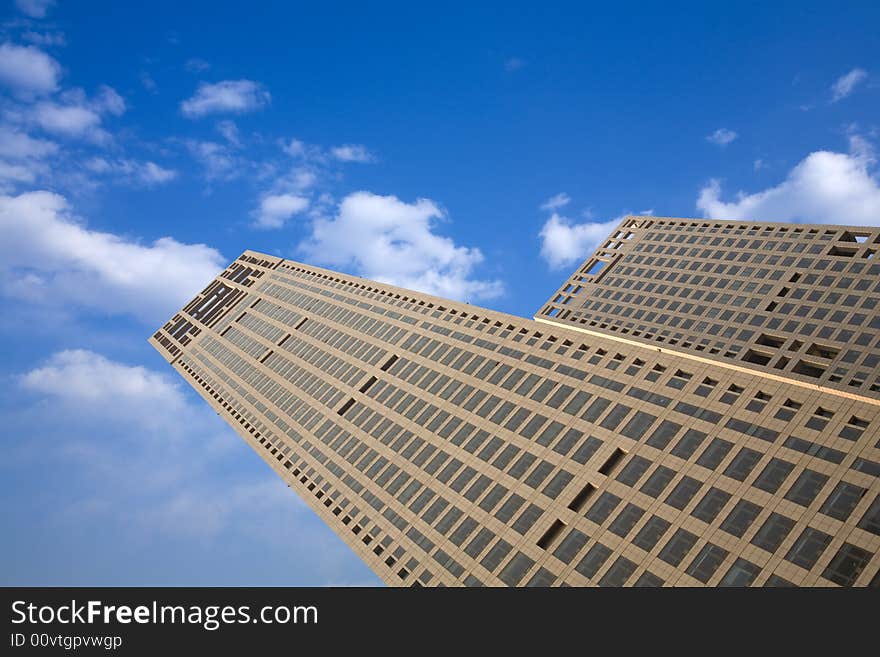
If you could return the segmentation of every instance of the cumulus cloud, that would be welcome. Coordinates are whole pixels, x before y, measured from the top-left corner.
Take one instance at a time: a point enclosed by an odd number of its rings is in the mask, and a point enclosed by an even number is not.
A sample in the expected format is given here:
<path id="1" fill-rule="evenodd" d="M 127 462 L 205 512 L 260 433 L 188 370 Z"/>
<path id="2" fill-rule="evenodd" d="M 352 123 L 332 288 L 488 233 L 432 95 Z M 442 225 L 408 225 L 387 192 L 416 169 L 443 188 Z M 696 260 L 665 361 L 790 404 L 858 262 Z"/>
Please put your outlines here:
<path id="1" fill-rule="evenodd" d="M 108 114 L 118 116 L 125 112 L 126 106 L 124 99 L 111 87 L 103 85 L 92 98 L 88 98 L 81 88 L 64 91 L 57 100 L 47 100 L 41 101 L 17 114 L 16 119 L 37 126 L 48 133 L 67 138 L 83 139 L 96 143 L 108 143 L 111 139 L 110 135 L 101 127 L 104 115 Z"/>
<path id="2" fill-rule="evenodd" d="M 61 73 L 61 68 L 57 61 L 41 50 L 32 46 L 21 46 L 10 43 L 3 43 L 0 47 L 0 84 L 8 87 L 20 96 L 29 97 L 48 94 L 56 90 Z"/>
<path id="3" fill-rule="evenodd" d="M 334 147 L 330 149 L 331 156 L 337 160 L 343 162 L 351 162 L 366 163 L 374 161 L 374 156 L 369 152 L 365 146 L 354 144 L 347 144 L 340 146 Z"/>
<path id="4" fill-rule="evenodd" d="M 850 95 L 859 84 L 867 78 L 867 72 L 860 68 L 856 68 L 837 79 L 831 86 L 832 103 L 837 102 Z"/>
<path id="5" fill-rule="evenodd" d="M 553 211 L 565 206 L 571 202 L 571 198 L 568 194 L 561 192 L 551 197 L 540 206 L 540 209 L 548 211 Z"/>
<path id="6" fill-rule="evenodd" d="M 34 138 L 23 132 L 9 126 L 0 125 L 0 157 L 18 160 L 24 159 L 41 158 L 54 154 L 59 149 L 56 143 L 47 140 Z"/>
<path id="7" fill-rule="evenodd" d="M 306 210 L 309 206 L 309 200 L 305 197 L 293 194 L 265 195 L 261 200 L 258 208 L 253 214 L 255 228 L 276 229 L 283 227 L 286 221 L 293 216 Z"/>
<path id="8" fill-rule="evenodd" d="M 407 203 L 394 196 L 382 196 L 363 191 L 350 194 L 341 201 L 335 216 L 315 218 L 311 236 L 300 245 L 300 250 L 312 261 L 339 268 L 350 268 L 368 278 L 431 294 L 461 300 L 494 298 L 503 292 L 501 281 L 476 279 L 472 276 L 474 268 L 484 260 L 480 249 L 457 246 L 452 239 L 434 233 L 436 222 L 446 218 L 446 213 L 430 199 L 420 199 L 413 203 Z"/>
<path id="9" fill-rule="evenodd" d="M 210 114 L 227 113 L 245 113 L 255 111 L 260 109 L 270 102 L 271 97 L 268 91 L 259 83 L 251 80 L 243 79 L 239 80 L 226 80 L 215 83 L 201 83 L 193 96 L 181 103 L 181 112 L 189 118 L 199 118 Z"/>
<path id="10" fill-rule="evenodd" d="M 723 202 L 720 180 L 713 179 L 700 191 L 696 206 L 707 217 L 715 219 L 810 222 L 861 225 L 876 225 L 880 214 L 880 180 L 874 170 L 875 159 L 869 144 L 859 137 L 853 136 L 850 140 L 850 153 L 819 151 L 811 153 L 791 170 L 784 181 L 773 187 L 754 193 L 739 192 L 733 201 Z"/>
<path id="11" fill-rule="evenodd" d="M 39 19 L 45 17 L 49 8 L 55 5 L 55 0 L 15 0 L 15 4 L 20 11 L 30 17 Z"/>
<path id="12" fill-rule="evenodd" d="M 220 252 L 203 244 L 184 244 L 166 236 L 146 245 L 111 233 L 90 230 L 73 215 L 65 198 L 55 193 L 38 191 L 12 196 L 0 195 L 0 257 L 3 279 L 0 289 L 5 295 L 37 303 L 90 308 L 111 314 L 129 314 L 151 324 L 163 321 L 197 293 L 225 264 Z"/>
<path id="13" fill-rule="evenodd" d="M 21 377 L 21 385 L 26 389 L 48 395 L 83 413 L 99 412 L 103 417 L 110 413 L 118 417 L 150 422 L 155 413 L 155 409 L 163 409 L 163 413 L 173 413 L 183 409 L 185 402 L 179 385 L 166 376 L 139 366 L 133 366 L 120 363 L 88 350 L 74 349 L 60 351 L 51 356 L 46 363 L 31 370 Z"/>
<path id="14" fill-rule="evenodd" d="M 721 128 L 706 137 L 707 141 L 716 145 L 723 147 L 734 141 L 738 136 L 736 132 L 725 128 Z"/>
<path id="15" fill-rule="evenodd" d="M 553 269 L 558 269 L 580 262 L 593 252 L 600 242 L 607 237 L 622 219 L 617 218 L 607 222 L 590 222 L 575 224 L 569 219 L 554 212 L 544 224 L 539 234 L 541 238 L 541 255 Z"/>

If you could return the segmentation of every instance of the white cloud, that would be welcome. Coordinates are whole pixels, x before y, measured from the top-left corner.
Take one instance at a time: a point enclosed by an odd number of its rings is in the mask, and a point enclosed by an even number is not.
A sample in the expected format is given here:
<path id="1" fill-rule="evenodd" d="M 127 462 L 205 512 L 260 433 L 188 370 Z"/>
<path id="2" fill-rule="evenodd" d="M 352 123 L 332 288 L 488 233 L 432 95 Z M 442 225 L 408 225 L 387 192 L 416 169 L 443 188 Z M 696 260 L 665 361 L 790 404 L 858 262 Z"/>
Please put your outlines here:
<path id="1" fill-rule="evenodd" d="M 241 146 L 241 142 L 239 132 L 237 126 L 234 121 L 228 120 L 222 120 L 217 123 L 217 130 L 232 146 L 239 147 Z"/>
<path id="2" fill-rule="evenodd" d="M 209 114 L 224 113 L 243 113 L 255 111 L 260 109 L 270 102 L 270 93 L 259 83 L 251 80 L 243 79 L 241 80 L 226 80 L 215 83 L 200 83 L 195 95 L 181 103 L 181 110 L 184 115 L 190 118 L 198 118 Z"/>
<path id="3" fill-rule="evenodd" d="M 185 66 L 186 70 L 190 72 L 197 73 L 204 72 L 210 68 L 210 64 L 204 60 L 197 58 L 191 58 L 186 61 Z"/>
<path id="4" fill-rule="evenodd" d="M 205 177 L 208 181 L 223 180 L 230 180 L 240 175 L 241 171 L 238 160 L 235 155 L 226 145 L 215 142 L 205 141 L 187 140 L 185 144 L 190 153 L 204 168 Z"/>
<path id="5" fill-rule="evenodd" d="M 82 139 L 100 144 L 105 144 L 111 142 L 111 135 L 101 127 L 104 114 L 120 115 L 126 111 L 125 100 L 111 87 L 102 85 L 96 95 L 89 100 L 81 88 L 68 90 L 59 95 L 59 100 L 45 100 L 37 103 L 18 115 L 20 120 L 39 126 L 42 130 L 62 137 Z"/>
<path id="6" fill-rule="evenodd" d="M 117 116 L 122 115 L 126 109 L 126 104 L 123 98 L 112 88 L 106 85 L 101 85 L 98 93 L 94 99 L 90 103 L 93 108 L 100 113 L 108 113 Z"/>
<path id="7" fill-rule="evenodd" d="M 617 218 L 607 222 L 588 222 L 580 224 L 574 224 L 569 219 L 554 212 L 543 226 L 539 234 L 542 240 L 541 255 L 553 269 L 557 269 L 579 263 L 595 250 L 596 246 L 607 237 L 620 222 L 622 218 Z"/>
<path id="8" fill-rule="evenodd" d="M 61 73 L 61 68 L 57 61 L 41 50 L 32 46 L 20 46 L 9 43 L 0 44 L 0 83 L 11 88 L 16 93 L 25 97 L 48 94 L 56 90 Z"/>
<path id="9" fill-rule="evenodd" d="M 374 156 L 369 152 L 365 146 L 354 144 L 345 144 L 345 145 L 334 147 L 330 149 L 331 155 L 337 160 L 343 162 L 351 162 L 366 163 L 374 161 Z"/>
<path id="10" fill-rule="evenodd" d="M 57 352 L 43 365 L 33 369 L 21 377 L 21 384 L 25 389 L 51 396 L 81 413 L 99 412 L 103 417 L 111 413 L 114 417 L 136 419 L 141 423 L 149 422 L 160 408 L 162 414 L 172 414 L 183 409 L 185 402 L 179 384 L 172 382 L 170 378 L 141 366 L 131 366 L 110 360 L 92 351 L 76 349 Z"/>
<path id="11" fill-rule="evenodd" d="M 105 158 L 95 157 L 85 162 L 84 166 L 89 170 L 98 174 L 114 176 L 126 182 L 136 185 L 150 187 L 168 182 L 176 178 L 178 172 L 163 167 L 151 161 L 140 161 L 128 159 L 109 160 Z"/>
<path id="12" fill-rule="evenodd" d="M 59 149 L 56 143 L 47 140 L 34 138 L 9 126 L 0 125 L 0 157 L 18 160 L 24 159 L 41 158 L 54 154 Z"/>
<path id="13" fill-rule="evenodd" d="M 166 236 L 147 245 L 113 234 L 89 229 L 76 219 L 63 196 L 40 190 L 12 196 L 0 195 L 0 261 L 3 273 L 2 293 L 32 302 L 69 307 L 78 305 L 111 314 L 130 314 L 150 323 L 162 322 L 206 285 L 224 265 L 224 259 L 216 250 L 203 244 L 184 244 Z"/>
<path id="14" fill-rule="evenodd" d="M 303 212 L 309 207 L 309 200 L 302 196 L 291 194 L 265 195 L 261 200 L 258 209 L 253 213 L 254 219 L 254 226 L 258 228 L 275 229 L 283 227 L 286 221 L 296 214 Z"/>
<path id="15" fill-rule="evenodd" d="M 848 96 L 853 92 L 857 85 L 867 78 L 867 72 L 860 68 L 856 68 L 837 79 L 831 86 L 832 103 L 837 102 Z"/>
<path id="16" fill-rule="evenodd" d="M 66 45 L 66 36 L 61 32 L 39 32 L 31 30 L 26 30 L 21 35 L 21 39 L 40 46 L 62 46 Z"/>
<path id="17" fill-rule="evenodd" d="M 722 147 L 726 146 L 735 140 L 738 136 L 736 132 L 725 128 L 721 128 L 706 137 L 707 141 Z"/>
<path id="18" fill-rule="evenodd" d="M 756 172 L 763 169 L 769 168 L 769 166 L 764 160 L 759 158 L 759 159 L 754 160 L 753 167 Z"/>
<path id="19" fill-rule="evenodd" d="M 154 78 L 146 71 L 141 71 L 139 78 L 141 83 L 145 90 L 152 94 L 158 93 L 158 86 Z"/>
<path id="20" fill-rule="evenodd" d="M 15 3 L 19 10 L 28 16 L 34 18 L 44 18 L 49 8 L 55 5 L 55 0 L 15 0 Z"/>
<path id="21" fill-rule="evenodd" d="M 562 192 L 551 197 L 540 206 L 540 209 L 548 211 L 554 211 L 569 204 L 571 201 L 570 195 Z"/>
<path id="22" fill-rule="evenodd" d="M 791 170 L 784 181 L 773 187 L 754 193 L 739 192 L 732 202 L 721 201 L 721 183 L 716 179 L 711 180 L 699 193 L 696 206 L 707 217 L 714 219 L 811 222 L 862 225 L 876 225 L 880 214 L 880 181 L 873 168 L 875 161 L 870 145 L 860 137 L 850 137 L 850 154 L 819 150 L 811 153 Z"/>
<path id="23" fill-rule="evenodd" d="M 496 297 L 503 292 L 501 281 L 472 279 L 473 269 L 484 260 L 479 249 L 457 246 L 452 239 L 434 233 L 435 222 L 446 217 L 445 212 L 432 201 L 422 198 L 411 204 L 392 196 L 381 196 L 363 191 L 350 194 L 341 201 L 335 217 L 314 219 L 311 237 L 300 244 L 300 250 L 311 260 L 340 268 L 351 267 L 365 277 L 443 297 L 465 300 Z"/>

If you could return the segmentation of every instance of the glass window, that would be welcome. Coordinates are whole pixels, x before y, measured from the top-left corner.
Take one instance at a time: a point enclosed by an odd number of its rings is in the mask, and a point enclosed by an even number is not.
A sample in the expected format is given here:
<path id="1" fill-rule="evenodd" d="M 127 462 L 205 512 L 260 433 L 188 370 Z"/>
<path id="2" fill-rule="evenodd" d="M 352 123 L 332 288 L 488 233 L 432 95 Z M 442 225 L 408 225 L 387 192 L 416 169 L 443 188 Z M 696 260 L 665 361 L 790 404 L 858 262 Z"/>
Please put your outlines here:
<path id="1" fill-rule="evenodd" d="M 649 460 L 643 457 L 637 455 L 632 457 L 616 478 L 616 480 L 628 486 L 634 486 L 651 464 Z"/>
<path id="2" fill-rule="evenodd" d="M 612 551 L 601 543 L 596 543 L 587 553 L 574 569 L 586 578 L 592 578 L 610 556 Z"/>
<path id="3" fill-rule="evenodd" d="M 664 420 L 658 426 L 645 443 L 659 450 L 663 450 L 677 433 L 682 428 L 680 424 L 668 420 Z"/>
<path id="4" fill-rule="evenodd" d="M 840 481 L 821 507 L 820 512 L 841 521 L 846 521 L 853 510 L 867 491 L 863 488 L 847 482 Z"/>
<path id="5" fill-rule="evenodd" d="M 753 484 L 756 487 L 770 493 L 775 493 L 794 468 L 793 464 L 777 458 L 773 458 L 756 479 Z"/>
<path id="6" fill-rule="evenodd" d="M 794 526 L 795 521 L 785 516 L 774 512 L 768 518 L 753 538 L 751 543 L 772 553 L 776 551 L 788 535 Z"/>
<path id="7" fill-rule="evenodd" d="M 514 530 L 523 535 L 527 533 L 539 518 L 543 515 L 544 511 L 543 509 L 534 504 L 530 504 L 517 519 L 512 526 Z"/>
<path id="8" fill-rule="evenodd" d="M 598 524 L 602 524 L 621 501 L 619 497 L 605 490 L 585 515 L 586 518 Z"/>
<path id="9" fill-rule="evenodd" d="M 880 494 L 875 499 L 858 524 L 858 527 L 876 535 L 880 535 Z"/>
<path id="10" fill-rule="evenodd" d="M 516 554 L 501 571 L 498 576 L 503 582 L 512 587 L 518 585 L 528 571 L 534 564 L 533 560 L 520 552 Z"/>
<path id="11" fill-rule="evenodd" d="M 665 466 L 658 466 L 643 485 L 640 490 L 644 493 L 652 497 L 658 497 L 666 487 L 675 475 L 675 471 Z"/>
<path id="12" fill-rule="evenodd" d="M 827 481 L 829 476 L 807 469 L 798 478 L 786 494 L 784 498 L 804 506 L 809 506 L 813 501 Z"/>
<path id="13" fill-rule="evenodd" d="M 661 587 L 665 581 L 648 571 L 645 571 L 636 581 L 633 586 L 636 587 Z"/>
<path id="14" fill-rule="evenodd" d="M 728 551 L 709 542 L 698 554 L 687 569 L 686 573 L 705 584 L 708 582 L 728 555 Z"/>
<path id="15" fill-rule="evenodd" d="M 731 567 L 719 583 L 719 587 L 746 587 L 750 586 L 760 572 L 761 568 L 755 564 L 740 557 Z"/>
<path id="16" fill-rule="evenodd" d="M 665 502 L 676 509 L 683 510 L 688 504 L 702 485 L 700 481 L 688 476 L 684 476 L 666 499 Z"/>
<path id="17" fill-rule="evenodd" d="M 694 509 L 691 514 L 693 516 L 708 523 L 712 522 L 730 498 L 730 494 L 718 488 L 712 487 L 701 500 Z"/>
<path id="18" fill-rule="evenodd" d="M 651 517 L 636 535 L 633 541 L 634 544 L 647 552 L 651 551 L 672 524 L 657 515 Z"/>
<path id="19" fill-rule="evenodd" d="M 845 542 L 823 573 L 823 577 L 845 587 L 852 586 L 871 559 L 873 553 Z"/>
<path id="20" fill-rule="evenodd" d="M 761 458 L 762 454 L 755 450 L 744 447 L 739 451 L 725 470 L 723 474 L 738 481 L 744 481 Z"/>
<path id="21" fill-rule="evenodd" d="M 694 429 L 688 429 L 680 440 L 671 451 L 672 454 L 685 460 L 689 459 L 707 436 L 707 434 Z"/>
<path id="22" fill-rule="evenodd" d="M 697 461 L 697 464 L 712 470 L 716 468 L 726 456 L 733 447 L 733 443 L 720 438 L 715 438 L 703 452 Z"/>
<path id="23" fill-rule="evenodd" d="M 786 555 L 785 559 L 802 567 L 808 570 L 812 568 L 831 540 L 831 536 L 821 531 L 811 527 L 806 527 Z"/>
<path id="24" fill-rule="evenodd" d="M 643 515 L 645 511 L 634 504 L 628 503 L 609 526 L 608 529 L 613 533 L 623 538 L 625 538 Z"/>
<path id="25" fill-rule="evenodd" d="M 640 440 L 643 435 L 656 419 L 656 416 L 642 411 L 637 411 L 627 424 L 621 429 L 620 433 L 634 440 Z"/>
<path id="26" fill-rule="evenodd" d="M 554 556 L 565 564 L 569 564 L 580 551 L 589 539 L 586 535 L 576 529 L 572 529 L 568 535 L 562 540 L 553 553 Z"/>
<path id="27" fill-rule="evenodd" d="M 747 500 L 740 500 L 734 507 L 725 519 L 720 526 L 722 530 L 736 537 L 741 538 L 752 524 L 761 511 L 761 507 Z"/>
<path id="28" fill-rule="evenodd" d="M 678 529 L 673 535 L 658 555 L 660 559 L 673 566 L 678 566 L 697 541 L 697 537 L 690 532 L 684 529 Z"/>
<path id="29" fill-rule="evenodd" d="M 599 586 L 616 587 L 623 586 L 636 569 L 636 564 L 623 556 L 620 556 L 599 581 Z"/>

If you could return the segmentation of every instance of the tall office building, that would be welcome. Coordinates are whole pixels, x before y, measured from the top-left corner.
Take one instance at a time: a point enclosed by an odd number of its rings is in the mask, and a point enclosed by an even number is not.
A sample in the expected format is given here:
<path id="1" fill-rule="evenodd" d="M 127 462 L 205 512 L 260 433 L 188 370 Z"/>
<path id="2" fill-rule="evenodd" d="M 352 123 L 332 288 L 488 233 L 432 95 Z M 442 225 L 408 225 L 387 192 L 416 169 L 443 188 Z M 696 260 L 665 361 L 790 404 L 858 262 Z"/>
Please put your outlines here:
<path id="1" fill-rule="evenodd" d="M 629 217 L 529 320 L 247 250 L 151 338 L 152 345 L 388 585 L 878 586 L 880 574 L 880 228 Z"/>

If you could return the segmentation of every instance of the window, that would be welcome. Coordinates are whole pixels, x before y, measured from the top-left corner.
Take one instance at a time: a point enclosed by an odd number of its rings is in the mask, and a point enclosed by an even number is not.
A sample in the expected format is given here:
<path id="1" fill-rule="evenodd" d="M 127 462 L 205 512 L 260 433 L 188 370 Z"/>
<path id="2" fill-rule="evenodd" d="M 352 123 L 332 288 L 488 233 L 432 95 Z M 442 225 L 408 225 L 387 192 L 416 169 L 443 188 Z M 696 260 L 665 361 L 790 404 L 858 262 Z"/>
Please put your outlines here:
<path id="1" fill-rule="evenodd" d="M 794 468 L 793 464 L 777 458 L 773 458 L 756 479 L 752 485 L 771 494 L 775 493 Z"/>
<path id="2" fill-rule="evenodd" d="M 821 489 L 828 480 L 828 476 L 808 469 L 807 468 L 798 478 L 786 494 L 785 499 L 792 501 L 803 506 L 809 506 L 816 497 Z"/>
<path id="3" fill-rule="evenodd" d="M 662 465 L 657 467 L 640 489 L 644 493 L 655 498 L 659 496 L 676 474 L 674 470 Z"/>
<path id="4" fill-rule="evenodd" d="M 617 476 L 616 480 L 628 486 L 634 486 L 651 464 L 649 460 L 637 455 L 630 460 Z"/>
<path id="5" fill-rule="evenodd" d="M 671 451 L 672 454 L 685 460 L 689 459 L 707 436 L 707 434 L 694 429 L 688 429 L 681 439 Z"/>
<path id="6" fill-rule="evenodd" d="M 707 523 L 711 523 L 730 498 L 730 494 L 718 488 L 712 487 L 692 511 L 691 515 Z"/>
<path id="7" fill-rule="evenodd" d="M 576 529 L 572 529 L 568 535 L 562 540 L 553 553 L 554 556 L 565 564 L 569 564 L 580 551 L 589 539 L 586 535 Z"/>
<path id="8" fill-rule="evenodd" d="M 731 567 L 719 583 L 719 587 L 749 587 L 760 572 L 761 568 L 755 564 L 750 562 L 745 559 L 739 558 Z"/>
<path id="9" fill-rule="evenodd" d="M 847 482 L 840 481 L 821 507 L 820 512 L 841 521 L 846 521 L 853 510 L 867 491 L 863 488 Z"/>
<path id="10" fill-rule="evenodd" d="M 637 587 L 661 587 L 665 581 L 648 571 L 645 571 L 632 586 Z"/>
<path id="11" fill-rule="evenodd" d="M 619 497 L 605 490 L 600 496 L 594 504 L 585 515 L 586 518 L 600 525 L 605 521 L 621 501 Z"/>
<path id="12" fill-rule="evenodd" d="M 668 521 L 658 516 L 654 515 L 645 524 L 636 535 L 633 541 L 634 544 L 649 553 L 655 546 L 659 540 L 664 535 L 671 525 Z"/>
<path id="13" fill-rule="evenodd" d="M 498 577 L 509 586 L 513 587 L 518 585 L 528 571 L 534 564 L 533 560 L 519 551 L 499 573 Z"/>
<path id="14" fill-rule="evenodd" d="M 550 587 L 556 581 L 556 575 L 545 568 L 540 568 L 537 572 L 526 584 L 527 587 Z"/>
<path id="15" fill-rule="evenodd" d="M 623 586 L 636 569 L 636 564 L 621 555 L 599 581 L 599 586 L 616 587 Z"/>
<path id="16" fill-rule="evenodd" d="M 720 438 L 715 438 L 703 452 L 697 461 L 697 464 L 712 470 L 716 468 L 726 456 L 733 447 L 733 443 Z"/>
<path id="17" fill-rule="evenodd" d="M 672 566 L 677 567 L 681 562 L 697 541 L 697 536 L 684 529 L 678 529 L 660 552 L 658 557 Z"/>
<path id="18" fill-rule="evenodd" d="M 689 566 L 685 572 L 705 584 L 708 582 L 717 570 L 720 565 L 728 555 L 728 551 L 708 542 L 703 548 Z"/>
<path id="19" fill-rule="evenodd" d="M 785 559 L 808 570 L 810 570 L 824 551 L 827 546 L 830 542 L 832 537 L 825 533 L 811 527 L 807 527 L 800 535 L 786 555 Z"/>
<path id="20" fill-rule="evenodd" d="M 875 499 L 858 524 L 858 527 L 876 535 L 880 535 L 880 494 Z"/>
<path id="21" fill-rule="evenodd" d="M 656 416 L 642 411 L 637 411 L 631 420 L 621 429 L 620 433 L 636 441 L 640 439 L 656 419 Z"/>
<path id="22" fill-rule="evenodd" d="M 585 577 L 592 578 L 610 556 L 612 551 L 601 543 L 596 543 L 587 553 L 575 568 L 575 570 Z"/>
<path id="23" fill-rule="evenodd" d="M 768 518 L 752 539 L 751 543 L 771 553 L 776 551 L 791 531 L 795 524 L 794 520 L 780 514 L 773 512 Z"/>
<path id="24" fill-rule="evenodd" d="M 740 500 L 721 524 L 720 528 L 724 531 L 736 537 L 741 538 L 752 524 L 761 511 L 761 507 L 747 500 Z"/>
<path id="25" fill-rule="evenodd" d="M 609 526 L 608 529 L 613 533 L 623 538 L 625 538 L 644 514 L 644 510 L 632 503 L 628 503 Z"/>
<path id="26" fill-rule="evenodd" d="M 743 447 L 737 454 L 725 470 L 723 474 L 740 482 L 745 480 L 762 456 L 761 452 Z"/>
<path id="27" fill-rule="evenodd" d="M 480 563 L 488 570 L 491 572 L 496 568 L 512 549 L 512 546 L 501 538 L 490 550 L 482 560 Z"/>
<path id="28" fill-rule="evenodd" d="M 845 587 L 852 586 L 871 559 L 873 553 L 845 542 L 823 573 L 823 577 Z"/>
<path id="29" fill-rule="evenodd" d="M 543 515 L 544 511 L 543 509 L 534 504 L 530 504 L 517 519 L 512 526 L 514 530 L 523 535 L 527 533 L 539 518 Z"/>
<path id="30" fill-rule="evenodd" d="M 542 491 L 544 495 L 554 499 L 561 493 L 573 478 L 572 474 L 565 470 L 558 471 Z"/>
<path id="31" fill-rule="evenodd" d="M 681 425 L 668 420 L 663 420 L 648 439 L 645 443 L 659 450 L 663 450 L 677 433 L 681 429 Z"/>
<path id="32" fill-rule="evenodd" d="M 684 476 L 666 499 L 665 502 L 676 509 L 683 510 L 688 504 L 702 485 L 700 481 L 688 476 Z"/>

